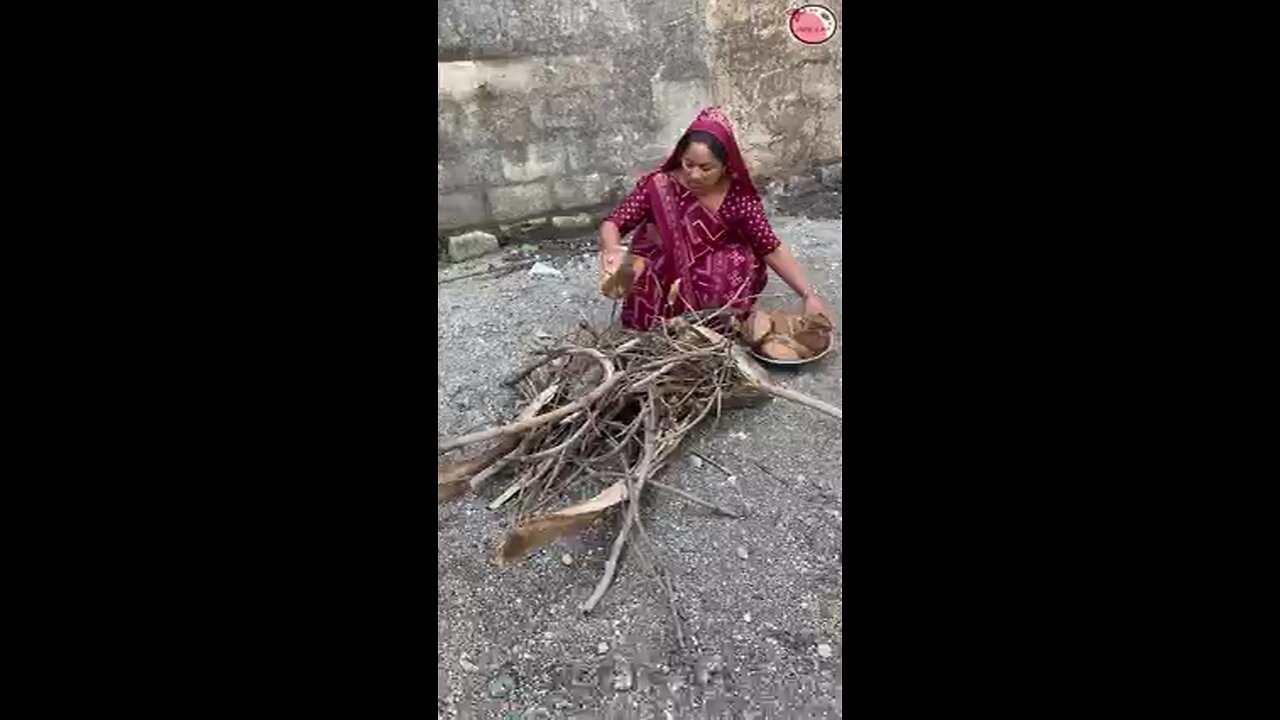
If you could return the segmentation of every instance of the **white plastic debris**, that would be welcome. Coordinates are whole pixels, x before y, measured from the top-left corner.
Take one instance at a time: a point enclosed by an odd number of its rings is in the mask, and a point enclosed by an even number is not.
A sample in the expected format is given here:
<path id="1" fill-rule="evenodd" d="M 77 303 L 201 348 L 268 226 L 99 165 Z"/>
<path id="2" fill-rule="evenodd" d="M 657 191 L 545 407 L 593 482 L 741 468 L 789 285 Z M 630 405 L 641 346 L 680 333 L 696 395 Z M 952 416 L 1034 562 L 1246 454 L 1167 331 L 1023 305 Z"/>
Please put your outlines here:
<path id="1" fill-rule="evenodd" d="M 530 277 L 563 277 L 561 272 L 554 267 L 546 263 L 540 262 L 536 262 L 529 271 Z"/>

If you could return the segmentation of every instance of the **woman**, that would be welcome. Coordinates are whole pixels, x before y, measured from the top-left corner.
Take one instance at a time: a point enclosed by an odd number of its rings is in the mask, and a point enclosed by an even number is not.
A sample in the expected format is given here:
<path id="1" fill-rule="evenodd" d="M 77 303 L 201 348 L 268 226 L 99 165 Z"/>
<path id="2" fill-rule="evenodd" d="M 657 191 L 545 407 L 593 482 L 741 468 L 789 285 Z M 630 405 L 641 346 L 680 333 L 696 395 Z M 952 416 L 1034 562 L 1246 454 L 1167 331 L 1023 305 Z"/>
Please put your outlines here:
<path id="1" fill-rule="evenodd" d="M 691 311 L 716 309 L 730 305 L 742 316 L 748 312 L 767 283 L 767 264 L 803 299 L 805 315 L 829 315 L 796 262 L 771 229 L 728 122 L 719 108 L 709 107 L 700 112 L 667 160 L 656 170 L 642 177 L 631 194 L 605 218 L 598 234 L 602 270 L 606 277 L 616 272 L 623 257 L 621 237 L 636 229 L 631 245 L 632 254 L 645 260 L 635 264 L 638 270 L 624 302 L 621 319 L 626 327 L 648 329 L 657 321 Z"/>

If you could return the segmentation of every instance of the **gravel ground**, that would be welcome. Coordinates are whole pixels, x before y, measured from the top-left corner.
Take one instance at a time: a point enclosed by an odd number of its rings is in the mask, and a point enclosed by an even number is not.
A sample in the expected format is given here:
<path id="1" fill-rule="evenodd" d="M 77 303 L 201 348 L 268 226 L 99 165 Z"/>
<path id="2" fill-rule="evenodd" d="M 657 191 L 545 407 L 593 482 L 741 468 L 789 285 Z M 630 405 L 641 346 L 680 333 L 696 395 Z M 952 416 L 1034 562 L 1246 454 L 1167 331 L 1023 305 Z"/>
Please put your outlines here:
<path id="1" fill-rule="evenodd" d="M 718 425 L 687 440 L 684 457 L 664 473 L 663 480 L 747 513 L 744 519 L 723 518 L 665 495 L 648 494 L 643 518 L 675 585 L 689 643 L 683 651 L 677 646 L 666 598 L 632 555 L 625 555 L 616 580 L 596 612 L 585 618 L 576 610 L 601 575 L 614 525 L 555 543 L 515 568 L 499 571 L 490 560 L 493 544 L 504 528 L 504 516 L 488 511 L 483 498 L 467 497 L 438 509 L 438 712 L 440 717 L 651 717 L 658 718 L 775 716 L 781 710 L 838 718 L 842 703 L 842 426 L 834 419 L 786 401 L 775 400 L 761 407 L 727 412 Z M 498 381 L 521 364 L 541 333 L 560 334 L 583 315 L 596 323 L 608 322 L 613 304 L 596 294 L 594 256 L 587 245 L 567 245 L 548 251 L 508 251 L 555 266 L 561 277 L 534 277 L 527 269 L 497 278 L 470 277 L 438 286 L 438 418 L 441 434 L 459 434 L 512 416 L 516 397 Z M 841 326 L 842 221 L 775 216 L 774 229 L 792 248 Z M 842 347 L 838 346 L 819 362 L 797 371 L 770 370 L 776 382 L 842 406 Z M 771 276 L 765 307 L 798 306 L 788 287 Z M 440 268 L 439 280 L 485 268 L 495 257 Z M 694 448 L 730 470 L 732 477 L 688 454 Z"/>

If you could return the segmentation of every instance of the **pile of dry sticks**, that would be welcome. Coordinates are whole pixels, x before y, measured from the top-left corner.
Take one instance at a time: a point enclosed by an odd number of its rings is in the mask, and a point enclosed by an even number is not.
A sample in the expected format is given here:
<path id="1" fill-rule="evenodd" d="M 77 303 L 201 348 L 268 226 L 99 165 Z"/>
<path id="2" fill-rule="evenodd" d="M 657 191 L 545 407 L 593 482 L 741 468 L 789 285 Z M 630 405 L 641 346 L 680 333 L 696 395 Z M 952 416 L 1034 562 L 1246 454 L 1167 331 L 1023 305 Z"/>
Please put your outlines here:
<path id="1" fill-rule="evenodd" d="M 582 530 L 614 506 L 621 506 L 621 522 L 602 576 L 581 610 L 594 610 L 614 578 L 624 545 L 639 537 L 633 546 L 668 596 L 680 644 L 683 640 L 672 583 L 658 562 L 639 514 L 640 499 L 648 489 L 662 491 L 733 517 L 735 513 L 655 479 L 686 436 L 705 419 L 719 416 L 722 409 L 755 404 L 771 395 L 790 399 L 841 419 L 841 410 L 821 401 L 769 383 L 767 375 L 743 347 L 712 327 L 724 327 L 724 310 L 668 320 L 653 331 L 641 332 L 614 327 L 594 329 L 584 323 L 562 342 L 536 353 L 536 360 L 503 382 L 518 389 L 524 407 L 511 423 L 439 441 L 438 504 L 445 503 L 510 470 L 513 479 L 489 508 L 514 507 L 514 524 L 498 545 L 494 559 L 501 565 L 516 563 L 555 538 Z"/>

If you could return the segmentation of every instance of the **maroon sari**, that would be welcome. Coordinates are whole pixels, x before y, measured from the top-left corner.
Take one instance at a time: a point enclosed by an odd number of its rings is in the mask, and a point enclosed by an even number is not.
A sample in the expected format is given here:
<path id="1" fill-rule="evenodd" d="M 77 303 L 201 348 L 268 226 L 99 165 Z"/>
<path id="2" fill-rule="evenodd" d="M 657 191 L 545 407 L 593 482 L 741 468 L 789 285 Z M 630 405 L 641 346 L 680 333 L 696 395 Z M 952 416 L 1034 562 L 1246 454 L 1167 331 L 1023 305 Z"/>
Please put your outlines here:
<path id="1" fill-rule="evenodd" d="M 717 107 L 702 110 L 687 131 L 701 130 L 713 134 L 725 148 L 731 186 L 718 210 L 713 211 L 704 206 L 688 188 L 682 185 L 673 171 L 681 165 L 674 153 L 657 169 L 641 178 L 630 195 L 605 219 L 616 224 L 622 236 L 637 228 L 631 244 L 634 254 L 647 258 L 646 269 L 636 279 L 624 302 L 621 319 L 626 327 L 648 329 L 658 320 L 691 311 L 717 309 L 730 304 L 739 315 L 748 313 L 767 282 L 767 267 L 763 259 L 781 244 L 771 229 L 728 122 Z M 668 292 L 679 281 L 676 297 L 668 303 Z"/>

